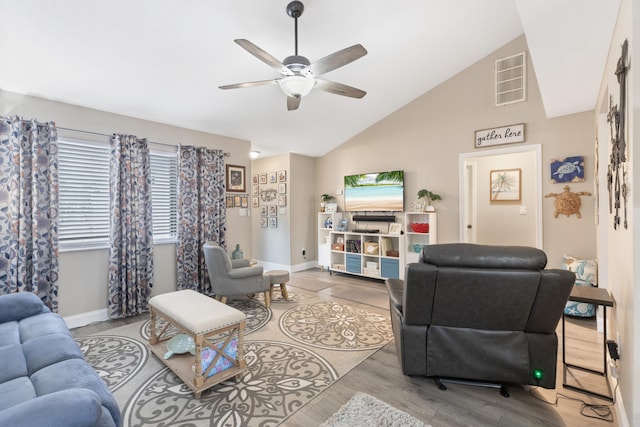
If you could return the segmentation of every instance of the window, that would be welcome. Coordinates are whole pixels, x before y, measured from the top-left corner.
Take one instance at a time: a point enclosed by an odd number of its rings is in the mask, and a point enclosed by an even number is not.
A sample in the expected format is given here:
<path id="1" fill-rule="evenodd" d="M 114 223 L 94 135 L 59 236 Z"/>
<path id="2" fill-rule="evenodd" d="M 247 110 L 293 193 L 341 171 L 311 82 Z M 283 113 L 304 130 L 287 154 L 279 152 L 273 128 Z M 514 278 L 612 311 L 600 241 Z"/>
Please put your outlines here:
<path id="1" fill-rule="evenodd" d="M 174 241 L 177 233 L 177 157 L 176 153 L 152 152 L 151 156 L 152 204 L 154 243 Z"/>
<path id="2" fill-rule="evenodd" d="M 108 246 L 110 226 L 109 202 L 110 198 L 109 187 L 109 146 L 104 144 L 84 142 L 74 142 L 67 140 L 59 140 L 59 240 L 61 249 L 75 249 Z"/>
<path id="3" fill-rule="evenodd" d="M 59 139 L 59 241 L 61 250 L 70 250 L 108 247 L 110 230 L 110 214 L 109 210 L 110 196 L 110 149 L 108 144 L 66 139 Z M 177 227 L 177 154 L 169 152 L 151 152 L 152 207 L 154 243 L 175 242 Z"/>

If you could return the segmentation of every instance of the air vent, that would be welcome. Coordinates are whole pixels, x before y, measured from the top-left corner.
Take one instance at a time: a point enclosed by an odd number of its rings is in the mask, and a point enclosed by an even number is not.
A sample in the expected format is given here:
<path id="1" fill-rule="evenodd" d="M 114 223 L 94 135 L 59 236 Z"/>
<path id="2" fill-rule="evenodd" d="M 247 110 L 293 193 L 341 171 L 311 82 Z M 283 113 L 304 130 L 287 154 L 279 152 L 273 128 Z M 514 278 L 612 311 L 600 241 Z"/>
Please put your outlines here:
<path id="1" fill-rule="evenodd" d="M 495 72 L 496 106 L 504 105 L 524 101 L 526 98 L 526 71 L 525 52 L 516 55 L 497 60 L 495 64 Z"/>

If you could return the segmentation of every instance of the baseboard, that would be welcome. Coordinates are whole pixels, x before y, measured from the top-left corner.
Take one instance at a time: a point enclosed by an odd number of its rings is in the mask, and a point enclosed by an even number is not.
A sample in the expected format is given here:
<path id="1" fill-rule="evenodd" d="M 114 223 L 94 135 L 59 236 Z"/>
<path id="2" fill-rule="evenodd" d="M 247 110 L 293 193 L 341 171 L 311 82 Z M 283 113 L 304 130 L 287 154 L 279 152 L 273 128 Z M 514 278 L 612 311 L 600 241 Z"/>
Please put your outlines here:
<path id="1" fill-rule="evenodd" d="M 63 318 L 68 328 L 71 329 L 88 325 L 96 322 L 100 322 L 110 320 L 107 309 L 102 309 L 93 311 L 64 317 Z"/>
<path id="2" fill-rule="evenodd" d="M 315 261 L 308 261 L 304 263 L 297 264 L 292 266 L 291 269 L 292 272 L 296 272 L 317 268 L 318 266 L 317 261 L 313 260 Z"/>

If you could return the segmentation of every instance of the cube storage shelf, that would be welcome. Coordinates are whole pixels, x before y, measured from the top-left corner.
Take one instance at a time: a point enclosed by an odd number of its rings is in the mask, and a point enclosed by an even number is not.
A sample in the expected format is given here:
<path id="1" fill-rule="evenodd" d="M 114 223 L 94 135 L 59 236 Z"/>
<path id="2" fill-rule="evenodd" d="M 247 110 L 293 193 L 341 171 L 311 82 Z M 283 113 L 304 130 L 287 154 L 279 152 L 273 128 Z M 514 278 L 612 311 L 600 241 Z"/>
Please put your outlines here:
<path id="1" fill-rule="evenodd" d="M 404 278 L 404 272 L 403 251 L 402 251 L 404 236 L 374 233 L 358 233 L 347 231 L 331 231 L 330 236 L 331 245 L 329 270 L 363 276 L 382 279 L 389 278 Z M 394 251 L 398 256 L 387 256 L 388 251 Z M 340 245 L 345 245 L 343 250 L 332 249 Z"/>
<path id="2" fill-rule="evenodd" d="M 437 216 L 435 212 L 405 212 L 405 235 L 406 237 L 404 251 L 405 249 L 405 263 L 411 263 L 418 262 L 420 252 L 422 246 L 429 245 L 437 243 Z M 412 231 L 412 224 L 420 224 L 414 228 L 422 231 Z M 427 224 L 426 228 L 423 224 Z"/>
<path id="3" fill-rule="evenodd" d="M 331 272 L 340 272 L 380 279 L 393 278 L 404 279 L 405 264 L 418 261 L 421 246 L 437 243 L 437 218 L 435 213 L 429 212 L 408 212 L 403 215 L 405 234 L 367 233 L 348 231 L 339 231 L 335 228 L 343 218 L 343 212 L 323 212 L 318 214 L 318 264 L 322 269 L 326 268 Z M 412 224 L 421 224 L 415 228 L 421 232 L 412 231 Z"/>

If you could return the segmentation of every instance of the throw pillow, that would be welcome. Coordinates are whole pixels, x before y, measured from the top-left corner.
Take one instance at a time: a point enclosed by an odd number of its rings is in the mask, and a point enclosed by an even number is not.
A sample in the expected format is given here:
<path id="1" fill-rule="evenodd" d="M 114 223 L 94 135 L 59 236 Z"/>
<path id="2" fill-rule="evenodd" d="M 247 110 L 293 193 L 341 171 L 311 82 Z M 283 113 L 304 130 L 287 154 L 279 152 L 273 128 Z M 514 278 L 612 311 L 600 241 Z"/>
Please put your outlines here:
<path id="1" fill-rule="evenodd" d="M 569 255 L 564 255 L 563 260 L 563 264 L 564 268 L 575 273 L 576 275 L 576 279 L 585 281 L 590 283 L 594 286 L 597 286 L 598 282 L 597 275 L 597 260 L 582 260 Z"/>

